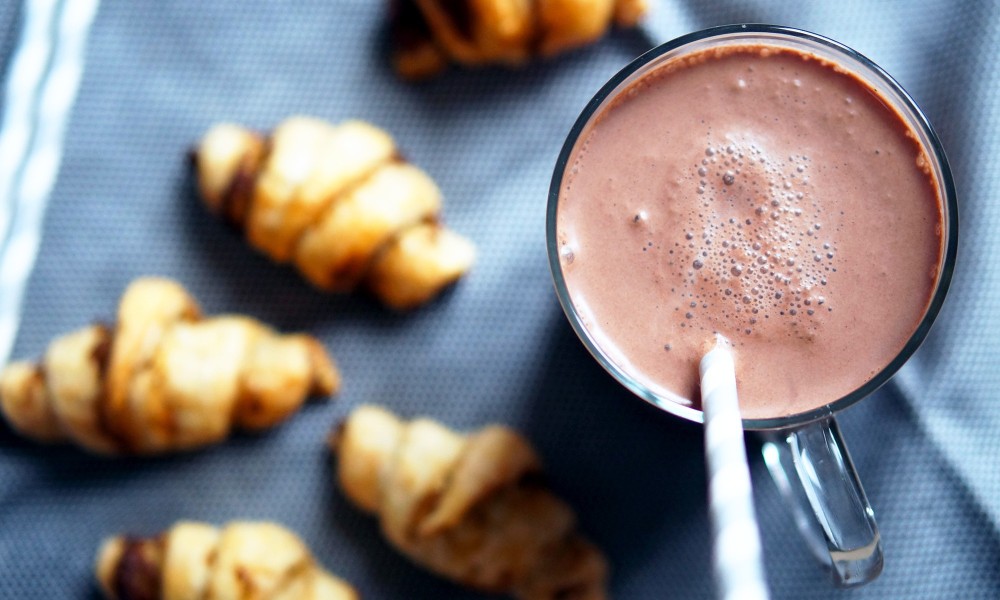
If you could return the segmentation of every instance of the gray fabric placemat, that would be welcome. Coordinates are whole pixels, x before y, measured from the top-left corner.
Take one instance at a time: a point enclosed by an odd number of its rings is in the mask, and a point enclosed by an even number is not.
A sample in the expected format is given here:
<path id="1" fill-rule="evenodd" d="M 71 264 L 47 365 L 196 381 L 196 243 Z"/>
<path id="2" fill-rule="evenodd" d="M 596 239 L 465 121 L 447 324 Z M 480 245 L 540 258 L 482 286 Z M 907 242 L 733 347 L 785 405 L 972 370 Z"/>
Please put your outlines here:
<path id="1" fill-rule="evenodd" d="M 887 565 L 881 578 L 864 589 L 833 591 L 799 539 L 751 440 L 752 466 L 770 584 L 775 598 L 1000 598 L 999 431 L 995 390 L 999 277 L 988 252 L 1000 208 L 988 202 L 1000 168 L 987 159 L 998 138 L 996 57 L 1000 14 L 996 2 L 954 4 L 932 0 L 874 6 L 860 1 L 804 7 L 792 2 L 663 3 L 646 31 L 615 32 L 598 45 L 519 70 L 454 71 L 423 86 L 404 85 L 389 70 L 383 47 L 384 5 L 370 0 L 285 3 L 247 2 L 103 2 L 91 33 L 84 77 L 69 129 L 60 177 L 49 204 L 40 254 L 30 281 L 14 357 L 37 357 L 51 338 L 99 318 L 110 319 L 122 289 L 135 277 L 151 273 L 175 277 L 191 290 L 208 313 L 242 311 L 286 330 L 309 330 L 326 344 L 342 368 L 345 389 L 334 401 L 313 403 L 275 430 L 194 453 L 151 460 L 94 458 L 72 448 L 38 448 L 0 427 L 0 598 L 97 598 L 90 567 L 99 539 L 112 532 L 152 533 L 183 517 L 220 523 L 237 518 L 275 519 L 298 532 L 328 568 L 357 586 L 366 598 L 479 598 L 416 568 L 382 541 L 376 522 L 352 508 L 333 485 L 333 469 L 323 443 L 328 429 L 359 403 L 380 402 L 409 417 L 424 413 L 461 429 L 501 421 L 525 432 L 542 452 L 552 486 L 577 508 L 584 531 L 606 551 L 613 565 L 612 591 L 616 598 L 710 598 L 713 594 L 700 427 L 661 413 L 630 395 L 601 370 L 577 341 L 555 300 L 544 251 L 544 212 L 550 171 L 569 127 L 591 95 L 621 66 L 655 44 L 694 29 L 736 21 L 774 22 L 811 29 L 854 46 L 891 72 L 929 113 L 951 157 L 963 199 L 963 262 L 943 318 L 898 387 L 888 387 L 843 414 L 842 425 L 882 529 Z M 206 214 L 194 194 L 184 152 L 212 123 L 225 119 L 264 129 L 295 113 L 370 120 L 392 132 L 408 158 L 430 172 L 445 193 L 445 220 L 479 245 L 478 265 L 457 287 L 413 314 L 395 316 L 362 296 L 332 297 L 315 292 L 294 271 L 271 264 Z M 0 59 L 8 66 L 19 11 L 0 6 Z"/>

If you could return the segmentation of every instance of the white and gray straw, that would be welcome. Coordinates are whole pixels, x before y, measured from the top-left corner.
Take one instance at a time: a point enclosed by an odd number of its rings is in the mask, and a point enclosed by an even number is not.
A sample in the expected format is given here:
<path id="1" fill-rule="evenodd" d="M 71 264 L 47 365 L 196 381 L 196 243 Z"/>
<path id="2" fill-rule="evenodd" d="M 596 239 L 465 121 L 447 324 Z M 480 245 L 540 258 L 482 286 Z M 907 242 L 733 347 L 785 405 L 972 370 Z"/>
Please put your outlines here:
<path id="1" fill-rule="evenodd" d="M 767 600 L 769 595 L 764 572 L 760 536 L 753 505 L 751 482 L 744 443 L 742 422 L 736 388 L 735 365 L 729 341 L 717 334 L 716 344 L 700 361 L 702 407 L 705 421 L 705 448 L 709 477 L 709 493 L 710 513 L 713 530 L 713 560 L 719 599 L 724 600 Z"/>

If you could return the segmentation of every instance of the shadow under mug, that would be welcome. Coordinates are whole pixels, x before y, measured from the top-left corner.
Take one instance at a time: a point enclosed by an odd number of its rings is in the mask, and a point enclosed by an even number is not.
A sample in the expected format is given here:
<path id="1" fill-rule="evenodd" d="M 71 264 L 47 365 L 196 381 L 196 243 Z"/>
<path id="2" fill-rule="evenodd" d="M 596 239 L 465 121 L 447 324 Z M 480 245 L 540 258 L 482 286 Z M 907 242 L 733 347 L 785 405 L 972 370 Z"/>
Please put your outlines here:
<path id="1" fill-rule="evenodd" d="M 945 299 L 955 265 L 958 240 L 958 218 L 956 194 L 948 162 L 939 140 L 926 118 L 904 89 L 872 61 L 842 44 L 810 32 L 779 26 L 747 24 L 717 27 L 691 33 L 657 47 L 640 56 L 611 78 L 586 106 L 570 132 L 557 161 L 548 196 L 546 235 L 549 262 L 559 301 L 574 330 L 597 361 L 624 386 L 643 399 L 672 414 L 698 423 L 704 420 L 701 411 L 660 397 L 620 368 L 594 341 L 573 305 L 562 272 L 557 240 L 556 215 L 564 171 L 579 139 L 597 114 L 635 81 L 673 58 L 710 47 L 728 44 L 765 44 L 785 47 L 826 58 L 854 73 L 891 103 L 927 151 L 943 205 L 943 250 L 937 283 L 924 316 L 898 356 L 860 388 L 819 408 L 798 414 L 764 419 L 743 419 L 744 429 L 761 431 L 765 439 L 762 456 L 780 492 L 790 506 L 795 522 L 816 558 L 829 569 L 837 586 L 857 586 L 875 579 L 882 572 L 883 558 L 878 527 L 833 415 L 859 401 L 887 382 L 915 351 L 926 336 Z"/>

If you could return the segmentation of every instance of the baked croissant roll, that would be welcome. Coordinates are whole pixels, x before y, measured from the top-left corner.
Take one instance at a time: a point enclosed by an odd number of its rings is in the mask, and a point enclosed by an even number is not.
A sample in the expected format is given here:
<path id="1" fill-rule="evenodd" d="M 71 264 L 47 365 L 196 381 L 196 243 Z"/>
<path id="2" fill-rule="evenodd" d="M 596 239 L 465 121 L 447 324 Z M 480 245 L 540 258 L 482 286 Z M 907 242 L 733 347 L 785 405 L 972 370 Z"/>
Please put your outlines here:
<path id="1" fill-rule="evenodd" d="M 208 208 L 243 232 L 250 244 L 278 263 L 293 263 L 312 284 L 325 291 L 346 292 L 365 286 L 388 306 L 403 310 L 421 305 L 464 274 L 472 265 L 476 252 L 471 242 L 440 224 L 441 192 L 426 173 L 401 159 L 391 137 L 380 129 L 358 120 L 335 125 L 313 118 L 293 117 L 279 124 L 270 136 L 263 136 L 236 125 L 220 124 L 209 130 L 196 149 L 195 158 L 201 195 Z"/>
<path id="2" fill-rule="evenodd" d="M 590 43 L 601 37 L 612 24 L 625 27 L 634 26 L 647 10 L 647 0 L 392 0 L 391 23 L 394 68 L 402 77 L 414 80 L 423 79 L 438 74 L 451 62 L 471 67 L 492 64 L 518 65 L 535 56 L 549 56 Z"/>
<path id="3" fill-rule="evenodd" d="M 360 597 L 351 586 L 331 574 L 316 562 L 305 545 L 294 533 L 276 524 L 267 522 L 232 522 L 221 528 L 202 523 L 181 521 L 157 536 L 145 538 L 118 536 L 105 540 L 97 554 L 96 576 L 104 596 L 110 600 L 355 600 Z"/>
<path id="4" fill-rule="evenodd" d="M 485 591 L 509 594 L 523 600 L 593 600 L 605 598 L 607 567 L 601 552 L 577 533 L 574 511 L 540 484 L 541 465 L 535 451 L 526 440 L 512 430 L 499 426 L 489 426 L 465 436 L 424 418 L 406 422 L 381 407 L 364 406 L 355 410 L 331 437 L 331 445 L 338 459 L 338 480 L 348 498 L 362 509 L 378 516 L 384 534 L 393 545 L 416 563 L 456 582 Z"/>
<path id="5" fill-rule="evenodd" d="M 40 442 L 72 442 L 90 451 L 103 454 L 154 454 L 190 449 L 223 440 L 234 426 L 250 431 L 272 427 L 294 413 L 309 395 L 328 395 L 340 388 L 340 374 L 320 343 L 308 335 L 280 335 L 254 319 L 232 315 L 202 319 L 196 302 L 180 285 L 166 278 L 141 278 L 132 283 L 121 298 L 115 326 L 93 325 L 52 340 L 40 364 L 16 361 L 0 372 L 0 411 L 15 430 Z"/>

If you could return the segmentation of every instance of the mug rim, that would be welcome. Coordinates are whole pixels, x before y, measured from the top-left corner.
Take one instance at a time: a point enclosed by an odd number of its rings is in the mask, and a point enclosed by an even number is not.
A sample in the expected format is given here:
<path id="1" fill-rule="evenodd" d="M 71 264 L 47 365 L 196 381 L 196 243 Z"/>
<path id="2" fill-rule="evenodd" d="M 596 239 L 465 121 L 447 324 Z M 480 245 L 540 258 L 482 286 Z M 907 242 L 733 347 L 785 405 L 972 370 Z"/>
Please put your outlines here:
<path id="1" fill-rule="evenodd" d="M 556 234 L 556 218 L 563 178 L 570 157 L 580 136 L 603 105 L 634 73 L 662 56 L 694 43 L 715 38 L 736 38 L 742 34 L 759 35 L 776 40 L 807 40 L 868 70 L 875 80 L 862 79 L 886 97 L 909 128 L 923 134 L 921 142 L 938 168 L 932 172 L 938 185 L 943 213 L 943 232 L 945 237 L 937 284 L 923 317 L 899 353 L 881 370 L 857 389 L 840 398 L 804 412 L 776 417 L 743 419 L 744 429 L 765 430 L 793 428 L 829 417 L 868 396 L 888 381 L 908 360 L 925 339 L 945 300 L 954 272 L 957 255 L 959 222 L 956 190 L 947 157 L 935 131 L 923 112 L 903 87 L 884 70 L 861 53 L 841 43 L 810 31 L 778 25 L 747 23 L 712 27 L 687 34 L 654 47 L 629 63 L 608 80 L 586 105 L 572 127 L 561 149 L 550 184 L 547 206 L 546 243 L 551 274 L 562 309 L 577 335 L 591 354 L 619 383 L 644 400 L 669 413 L 694 422 L 703 422 L 703 411 L 659 396 L 625 372 L 595 343 L 573 304 L 563 276 Z M 844 64 L 850 72 L 858 71 L 853 66 Z"/>

